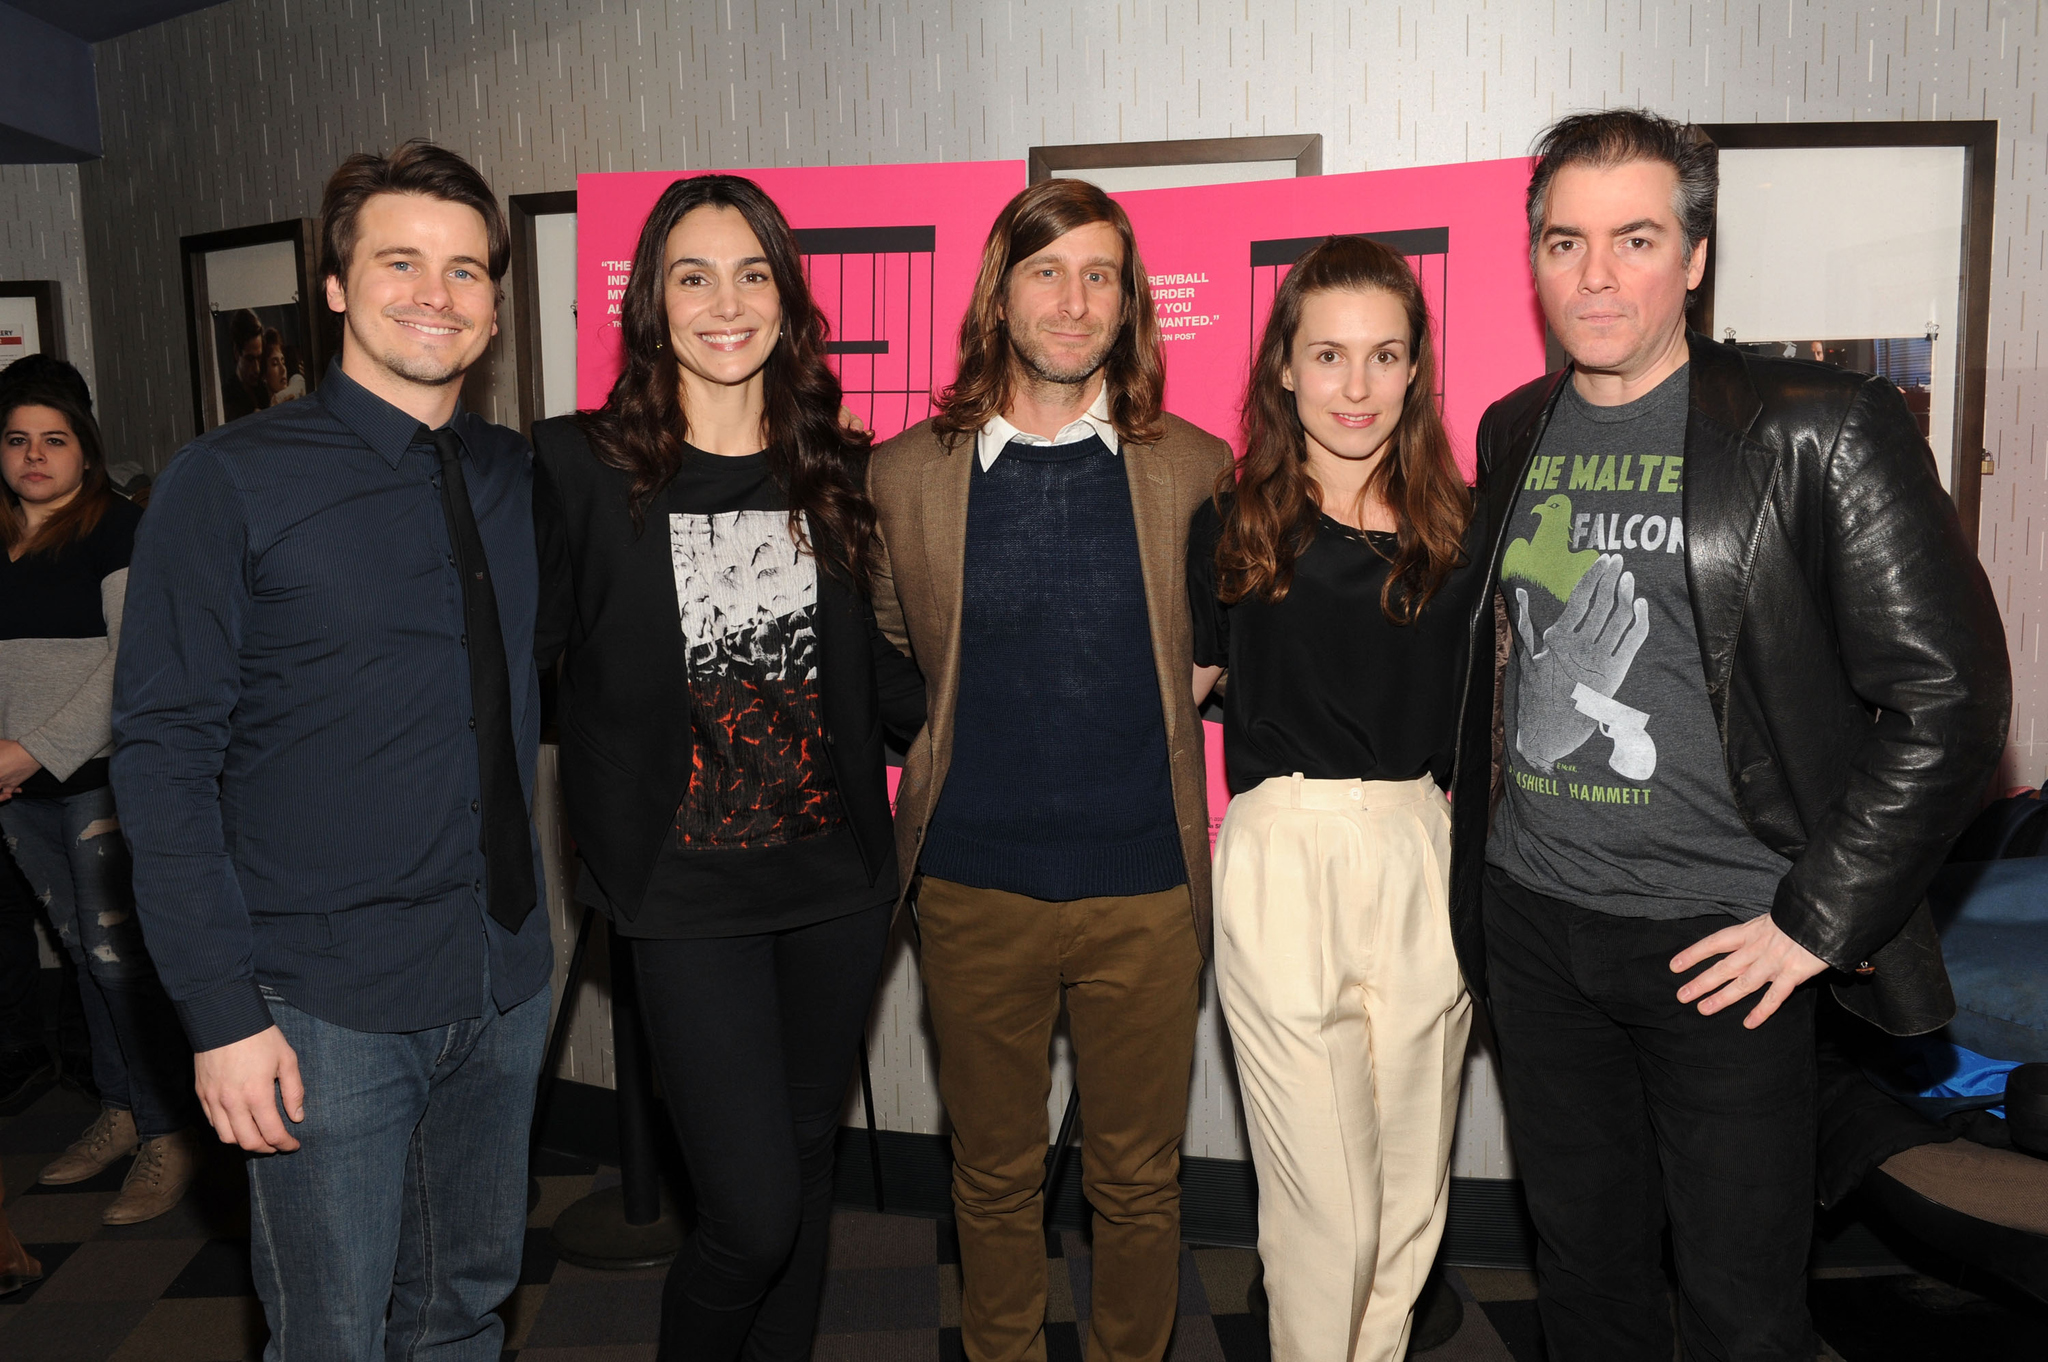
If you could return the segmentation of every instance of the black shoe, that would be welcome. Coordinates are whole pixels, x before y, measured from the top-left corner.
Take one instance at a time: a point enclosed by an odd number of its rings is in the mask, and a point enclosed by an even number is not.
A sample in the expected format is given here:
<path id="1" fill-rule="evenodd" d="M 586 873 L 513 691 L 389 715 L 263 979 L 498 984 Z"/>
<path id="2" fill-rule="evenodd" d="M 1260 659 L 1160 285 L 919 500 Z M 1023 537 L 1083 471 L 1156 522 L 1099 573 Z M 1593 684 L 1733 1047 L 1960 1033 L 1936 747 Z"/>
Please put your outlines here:
<path id="1" fill-rule="evenodd" d="M 0 1115 L 15 1115 L 28 1106 L 56 1080 L 56 1070 L 48 1052 L 40 1046 L 29 1046 L 0 1054 Z"/>

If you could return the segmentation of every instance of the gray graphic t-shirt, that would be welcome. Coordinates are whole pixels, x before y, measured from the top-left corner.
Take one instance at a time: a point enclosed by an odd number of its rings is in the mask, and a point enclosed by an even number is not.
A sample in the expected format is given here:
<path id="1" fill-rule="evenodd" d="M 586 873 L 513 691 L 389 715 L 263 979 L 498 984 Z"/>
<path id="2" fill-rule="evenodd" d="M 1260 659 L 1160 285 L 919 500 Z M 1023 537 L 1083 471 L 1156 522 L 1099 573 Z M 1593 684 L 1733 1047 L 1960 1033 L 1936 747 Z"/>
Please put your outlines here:
<path id="1" fill-rule="evenodd" d="M 1619 407 L 1595 407 L 1567 385 L 1518 495 L 1500 576 L 1514 638 L 1504 692 L 1506 788 L 1488 847 L 1488 860 L 1529 889 L 1591 909 L 1629 916 L 1668 919 L 1718 913 L 1748 918 L 1768 910 L 1789 863 L 1749 833 L 1735 806 L 1706 690 L 1687 580 L 1682 488 L 1689 371 L 1684 366 L 1650 393 Z"/>

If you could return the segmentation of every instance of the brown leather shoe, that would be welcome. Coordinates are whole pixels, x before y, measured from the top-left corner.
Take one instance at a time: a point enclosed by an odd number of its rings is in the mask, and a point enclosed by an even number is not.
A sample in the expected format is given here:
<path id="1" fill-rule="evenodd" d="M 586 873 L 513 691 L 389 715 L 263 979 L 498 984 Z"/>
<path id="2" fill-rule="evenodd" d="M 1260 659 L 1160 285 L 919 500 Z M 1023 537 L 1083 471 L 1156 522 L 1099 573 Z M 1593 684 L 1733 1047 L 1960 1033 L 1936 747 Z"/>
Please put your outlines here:
<path id="1" fill-rule="evenodd" d="M 38 1181 L 47 1185 L 69 1184 L 90 1179 L 137 1149 L 139 1142 L 132 1113 L 121 1109 L 103 1108 L 98 1118 L 52 1162 L 42 1170 Z"/>
<path id="2" fill-rule="evenodd" d="M 143 1141 L 119 1195 L 102 1215 L 104 1225 L 123 1225 L 143 1222 L 164 1214 L 178 1204 L 198 1174 L 202 1147 L 194 1131 L 188 1130 Z"/>

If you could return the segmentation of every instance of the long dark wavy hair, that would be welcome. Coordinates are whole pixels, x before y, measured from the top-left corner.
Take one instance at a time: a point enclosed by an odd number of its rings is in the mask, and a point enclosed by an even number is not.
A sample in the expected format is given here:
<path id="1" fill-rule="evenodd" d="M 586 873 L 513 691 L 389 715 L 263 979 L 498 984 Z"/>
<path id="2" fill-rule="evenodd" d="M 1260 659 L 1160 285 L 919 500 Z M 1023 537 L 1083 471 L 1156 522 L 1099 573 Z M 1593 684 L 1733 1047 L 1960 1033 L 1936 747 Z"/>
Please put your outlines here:
<path id="1" fill-rule="evenodd" d="M 1078 179 L 1055 178 L 1039 182 L 1016 195 L 999 214 L 987 239 L 975 288 L 960 329 L 960 359 L 956 380 L 940 396 L 934 429 L 955 437 L 977 432 L 1009 405 L 1014 372 L 1006 326 L 1000 312 L 1010 271 L 1070 231 L 1095 223 L 1107 223 L 1117 231 L 1125 254 L 1120 279 L 1123 307 L 1121 325 L 1103 367 L 1111 422 L 1121 437 L 1140 444 L 1158 440 L 1163 431 L 1162 410 L 1164 373 L 1158 325 L 1147 276 L 1126 211 L 1097 186 Z"/>
<path id="2" fill-rule="evenodd" d="M 1306 437 L 1294 394 L 1284 386 L 1304 303 L 1310 296 L 1328 291 L 1385 292 L 1400 302 L 1406 317 L 1415 369 L 1402 414 L 1364 491 L 1383 498 L 1398 522 L 1397 542 L 1380 600 L 1383 612 L 1392 623 L 1411 623 L 1459 563 L 1472 504 L 1433 395 L 1437 368 L 1427 302 L 1406 260 L 1382 244 L 1354 235 L 1330 237 L 1298 260 L 1278 290 L 1250 374 L 1242 410 L 1246 455 L 1217 482 L 1216 503 L 1223 522 L 1217 550 L 1219 598 L 1230 604 L 1250 596 L 1278 602 L 1290 589 L 1295 561 L 1313 537 L 1322 495 L 1307 466 Z"/>
<path id="3" fill-rule="evenodd" d="M 764 369 L 763 437 L 772 476 L 788 496 L 791 539 L 823 562 L 841 569 L 864 591 L 872 581 L 876 518 L 864 486 L 870 436 L 840 426 L 841 385 L 825 361 L 827 322 L 808 289 L 795 236 L 776 204 L 752 180 L 717 174 L 679 179 L 660 196 L 642 228 L 622 301 L 623 367 L 601 408 L 579 413 L 579 421 L 599 459 L 631 476 L 630 503 L 636 530 L 642 528 L 647 507 L 675 476 L 684 461 L 687 424 L 681 393 L 681 370 L 670 345 L 664 300 L 665 252 L 670 233 L 691 211 L 706 207 L 730 208 L 740 213 L 759 242 L 778 293 L 783 327 Z"/>

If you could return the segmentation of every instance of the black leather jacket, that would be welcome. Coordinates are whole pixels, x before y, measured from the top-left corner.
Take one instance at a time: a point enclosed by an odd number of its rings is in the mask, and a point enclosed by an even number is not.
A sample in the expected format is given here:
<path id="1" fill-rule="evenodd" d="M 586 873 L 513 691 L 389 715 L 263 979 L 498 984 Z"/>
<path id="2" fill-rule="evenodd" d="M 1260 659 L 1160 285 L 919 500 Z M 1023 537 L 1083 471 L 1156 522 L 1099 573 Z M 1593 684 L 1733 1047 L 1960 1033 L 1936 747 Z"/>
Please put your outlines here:
<path id="1" fill-rule="evenodd" d="M 1692 335 L 1683 499 L 1691 602 L 1711 701 L 1737 808 L 1757 837 L 1793 862 L 1770 911 L 1785 933 L 1832 966 L 1836 997 L 1853 1012 L 1895 1034 L 1917 1034 L 1944 1025 L 1955 1007 L 1923 892 L 1949 847 L 1975 813 L 2002 754 L 2011 697 L 2004 629 L 1988 582 L 1899 393 L 1890 383 L 1799 361 L 1761 359 Z M 1498 763 L 1500 671 L 1498 573 L 1516 496 L 1569 369 L 1526 385 L 1488 408 L 1478 434 L 1477 538 L 1496 584 L 1474 612 L 1454 778 L 1453 928 L 1461 964 L 1475 994 L 1486 992 L 1480 887 Z"/>

